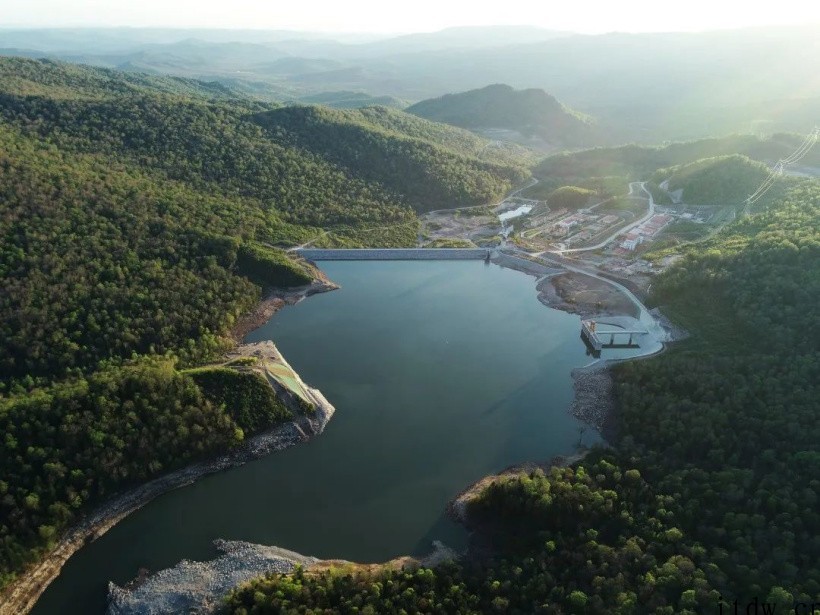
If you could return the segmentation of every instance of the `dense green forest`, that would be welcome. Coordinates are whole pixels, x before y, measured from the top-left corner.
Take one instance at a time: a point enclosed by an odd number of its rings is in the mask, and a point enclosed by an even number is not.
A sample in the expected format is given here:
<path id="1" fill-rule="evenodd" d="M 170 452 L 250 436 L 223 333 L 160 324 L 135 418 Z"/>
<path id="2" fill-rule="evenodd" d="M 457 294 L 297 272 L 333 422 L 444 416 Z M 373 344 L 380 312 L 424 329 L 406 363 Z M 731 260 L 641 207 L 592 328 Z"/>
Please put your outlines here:
<path id="1" fill-rule="evenodd" d="M 238 444 L 244 437 L 292 416 L 267 383 L 252 375 L 229 370 L 189 370 L 217 358 L 233 341 L 228 334 L 239 318 L 257 304 L 265 288 L 302 286 L 314 278 L 312 267 L 280 249 L 315 239 L 318 245 L 414 245 L 418 210 L 482 202 L 499 196 L 526 175 L 514 148 L 495 156 L 482 140 L 469 133 L 382 108 L 335 114 L 304 108 L 291 110 L 249 99 L 224 86 L 183 79 L 123 73 L 55 62 L 0 58 L 0 431 L 0 588 L 26 565 L 36 560 L 89 505 L 169 469 Z M 350 162 L 360 157 L 372 161 L 372 168 Z M 412 190 L 416 181 L 424 184 L 424 192 Z"/>
<path id="2" fill-rule="evenodd" d="M 404 114 L 383 107 L 354 111 L 343 111 L 314 107 L 288 107 L 260 114 L 255 119 L 277 140 L 318 154 L 368 181 L 391 187 L 419 212 L 438 209 L 476 205 L 498 200 L 530 174 L 523 168 L 482 161 L 455 152 L 474 149 L 474 142 L 456 131 L 446 132 L 439 127 L 433 134 L 428 122 L 412 121 Z M 429 137 L 437 137 L 453 149 L 434 143 Z"/>
<path id="3" fill-rule="evenodd" d="M 144 359 L 126 367 L 104 369 L 85 377 L 39 389 L 28 394 L 0 400 L 0 425 L 3 435 L 0 452 L 0 586 L 10 581 L 16 571 L 53 545 L 62 530 L 90 503 L 111 495 L 124 485 L 134 484 L 203 455 L 226 449 L 242 439 L 241 425 L 233 420 L 217 405 L 209 401 L 191 377 L 178 373 L 170 360 Z"/>
<path id="4" fill-rule="evenodd" d="M 820 377 L 820 182 L 807 180 L 759 214 L 739 220 L 708 241 L 693 248 L 654 283 L 652 299 L 693 334 L 670 351 L 650 360 L 621 363 L 615 370 L 617 409 L 611 449 L 597 448 L 571 467 L 506 476 L 489 485 L 467 510 L 475 533 L 472 558 L 431 569 L 353 573 L 341 571 L 266 577 L 240 588 L 227 599 L 225 610 L 236 613 L 324 612 L 345 613 L 417 612 L 432 613 L 695 613 L 732 612 L 735 599 L 744 613 L 747 603 L 780 614 L 820 602 L 820 517 L 816 506 L 820 481 L 820 423 L 817 419 Z"/>
<path id="5" fill-rule="evenodd" d="M 277 396 L 271 386 L 261 374 L 252 371 L 235 369 L 226 366 L 210 367 L 189 369 L 183 373 L 192 378 L 211 402 L 218 406 L 222 406 L 233 421 L 243 429 L 253 433 L 261 430 L 268 426 L 292 417 L 293 413 Z"/>
<path id="6" fill-rule="evenodd" d="M 766 179 L 770 172 L 767 166 L 741 155 L 732 155 L 703 159 L 683 165 L 657 170 L 652 176 L 651 181 L 656 184 L 668 180 L 668 191 L 682 190 L 682 200 L 687 203 L 698 204 L 741 204 Z"/>
<path id="7" fill-rule="evenodd" d="M 43 96 L 49 98 L 76 99 L 96 99 L 149 92 L 209 99 L 223 98 L 228 99 L 237 98 L 237 94 L 225 85 L 177 77 L 153 75 L 87 67 L 68 63 L 45 60 L 27 60 L 0 56 L 0 82 L 4 93 L 22 96 Z"/>
<path id="8" fill-rule="evenodd" d="M 440 126 L 384 107 L 346 112 L 308 108 L 283 108 L 246 99 L 208 97 L 212 85 L 206 84 L 194 95 L 188 95 L 193 82 L 160 77 L 156 88 L 152 77 L 121 76 L 111 71 L 20 59 L 0 58 L 0 116 L 28 137 L 45 140 L 65 151 L 104 155 L 227 198 L 258 198 L 262 207 L 293 224 L 325 228 L 370 225 L 391 226 L 414 220 L 410 206 L 420 210 L 479 203 L 496 198 L 527 174 L 522 165 L 528 160 L 507 149 L 487 148 L 487 143 L 461 130 Z M 403 177 L 405 158 L 411 159 L 414 173 L 436 180 L 423 195 L 411 192 L 416 189 Z M 355 138 L 355 142 L 327 138 L 332 134 Z M 373 161 L 372 167 L 354 162 L 361 156 Z M 285 233 L 272 234 L 275 240 L 292 239 Z"/>
<path id="9" fill-rule="evenodd" d="M 516 90 L 505 84 L 495 84 L 483 88 L 421 101 L 408 108 L 408 112 L 430 120 L 468 128 L 504 128 L 518 131 L 527 136 L 536 135 L 551 143 L 577 146 L 595 141 L 594 125 L 590 118 L 563 105 L 557 99 L 541 89 Z"/>

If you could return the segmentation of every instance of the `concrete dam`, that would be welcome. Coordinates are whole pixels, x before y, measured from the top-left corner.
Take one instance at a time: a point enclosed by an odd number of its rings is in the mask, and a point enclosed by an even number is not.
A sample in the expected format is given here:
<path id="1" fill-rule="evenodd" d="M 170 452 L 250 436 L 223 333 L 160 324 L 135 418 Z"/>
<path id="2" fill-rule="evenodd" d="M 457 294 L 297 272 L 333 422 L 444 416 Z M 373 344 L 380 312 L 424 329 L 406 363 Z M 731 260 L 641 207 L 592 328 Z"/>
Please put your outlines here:
<path id="1" fill-rule="evenodd" d="M 334 260 L 482 260 L 488 260 L 492 255 L 493 250 L 485 248 L 401 248 L 399 249 L 300 249 L 295 251 L 298 255 L 311 261 Z"/>

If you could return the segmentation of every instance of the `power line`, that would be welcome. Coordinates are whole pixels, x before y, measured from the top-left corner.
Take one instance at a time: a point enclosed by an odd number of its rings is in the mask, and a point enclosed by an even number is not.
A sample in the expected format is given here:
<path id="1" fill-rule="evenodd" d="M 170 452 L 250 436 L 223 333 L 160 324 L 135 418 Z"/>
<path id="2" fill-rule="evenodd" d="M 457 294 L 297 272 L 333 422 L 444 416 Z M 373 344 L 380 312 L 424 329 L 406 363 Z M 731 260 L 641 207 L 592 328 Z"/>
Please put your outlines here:
<path id="1" fill-rule="evenodd" d="M 800 145 L 792 154 L 785 158 L 781 158 L 774 166 L 767 177 L 761 184 L 745 201 L 745 214 L 748 214 L 751 206 L 761 198 L 773 185 L 778 177 L 782 176 L 786 167 L 794 164 L 806 156 L 815 144 L 820 136 L 820 127 L 816 126 L 806 137 Z"/>

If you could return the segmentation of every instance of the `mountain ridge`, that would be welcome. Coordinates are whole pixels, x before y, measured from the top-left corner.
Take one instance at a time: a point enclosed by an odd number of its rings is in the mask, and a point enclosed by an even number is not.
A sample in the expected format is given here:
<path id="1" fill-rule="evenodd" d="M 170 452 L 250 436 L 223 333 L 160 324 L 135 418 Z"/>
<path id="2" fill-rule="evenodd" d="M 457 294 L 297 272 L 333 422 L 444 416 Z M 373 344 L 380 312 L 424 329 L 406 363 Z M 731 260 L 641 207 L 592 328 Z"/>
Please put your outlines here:
<path id="1" fill-rule="evenodd" d="M 407 108 L 407 112 L 428 119 L 471 129 L 503 128 L 517 131 L 523 135 L 536 135 L 547 141 L 565 145 L 577 145 L 591 142 L 594 138 L 592 119 L 560 103 L 557 98 L 541 89 L 535 88 L 516 90 L 507 84 L 492 84 L 481 88 L 421 101 Z"/>

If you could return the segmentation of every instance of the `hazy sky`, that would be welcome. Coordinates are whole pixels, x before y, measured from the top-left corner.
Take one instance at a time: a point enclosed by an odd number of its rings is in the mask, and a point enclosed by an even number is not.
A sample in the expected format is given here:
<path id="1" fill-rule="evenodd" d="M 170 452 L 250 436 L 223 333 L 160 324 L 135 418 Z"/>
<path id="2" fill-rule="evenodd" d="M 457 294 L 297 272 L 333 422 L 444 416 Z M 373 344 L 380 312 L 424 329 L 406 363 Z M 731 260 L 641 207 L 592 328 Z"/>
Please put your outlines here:
<path id="1" fill-rule="evenodd" d="M 690 0 L 673 3 L 660 0 L 506 0 L 499 2 L 480 0 L 416 0 L 400 3 L 388 0 L 199 0 L 0 0 L 0 26 L 146 26 L 291 29 L 346 32 L 407 32 L 430 31 L 457 25 L 529 25 L 582 32 L 699 30 L 764 25 L 820 23 L 820 3 L 816 0 L 779 0 L 775 2 L 742 2 L 738 0 Z"/>

